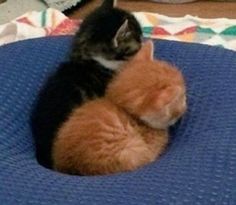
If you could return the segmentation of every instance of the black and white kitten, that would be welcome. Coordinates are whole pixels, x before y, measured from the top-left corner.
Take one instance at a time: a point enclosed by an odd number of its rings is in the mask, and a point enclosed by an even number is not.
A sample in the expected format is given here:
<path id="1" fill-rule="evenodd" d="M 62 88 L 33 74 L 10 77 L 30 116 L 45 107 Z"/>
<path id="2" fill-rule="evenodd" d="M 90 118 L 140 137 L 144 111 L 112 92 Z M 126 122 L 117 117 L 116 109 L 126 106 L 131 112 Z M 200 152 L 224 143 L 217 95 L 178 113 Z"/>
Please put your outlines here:
<path id="1" fill-rule="evenodd" d="M 140 49 L 141 45 L 142 32 L 140 26 L 134 16 L 128 12 L 115 7 L 115 0 L 104 0 L 103 4 L 89 15 L 85 19 L 75 37 L 71 51 L 69 60 L 61 64 L 56 72 L 49 78 L 39 94 L 37 102 L 32 114 L 32 129 L 36 145 L 36 154 L 38 162 L 49 169 L 52 165 L 51 152 L 52 144 L 56 136 L 57 131 L 60 127 L 62 123 L 66 121 L 72 110 L 76 107 L 87 101 L 104 95 L 104 92 L 108 83 L 119 68 L 120 64 L 134 55 Z"/>

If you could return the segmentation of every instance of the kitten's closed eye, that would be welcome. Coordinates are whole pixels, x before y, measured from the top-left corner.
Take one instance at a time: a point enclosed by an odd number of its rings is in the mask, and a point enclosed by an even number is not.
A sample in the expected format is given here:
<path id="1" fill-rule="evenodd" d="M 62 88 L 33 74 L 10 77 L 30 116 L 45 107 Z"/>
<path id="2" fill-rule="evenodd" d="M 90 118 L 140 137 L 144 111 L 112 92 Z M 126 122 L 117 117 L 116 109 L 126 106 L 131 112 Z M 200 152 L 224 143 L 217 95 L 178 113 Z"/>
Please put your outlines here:
<path id="1" fill-rule="evenodd" d="M 120 52 L 121 53 L 117 53 L 115 59 L 118 60 L 127 60 L 134 55 L 137 51 L 138 50 L 132 50 L 128 48 L 126 49 L 125 50 Z"/>
<path id="2" fill-rule="evenodd" d="M 136 48 L 126 47 L 128 48 L 125 48 L 124 52 L 126 56 L 131 57 L 129 56 L 133 56 L 136 52 L 137 54 L 137 52 L 139 48 L 138 47 Z"/>

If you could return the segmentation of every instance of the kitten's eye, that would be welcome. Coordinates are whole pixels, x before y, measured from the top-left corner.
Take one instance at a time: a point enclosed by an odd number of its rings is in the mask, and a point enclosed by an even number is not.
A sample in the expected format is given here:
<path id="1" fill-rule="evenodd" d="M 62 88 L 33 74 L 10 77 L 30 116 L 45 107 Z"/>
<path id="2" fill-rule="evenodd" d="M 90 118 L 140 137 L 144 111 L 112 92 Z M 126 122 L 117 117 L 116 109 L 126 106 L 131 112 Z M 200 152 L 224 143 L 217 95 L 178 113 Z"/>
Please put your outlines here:
<path id="1" fill-rule="evenodd" d="M 130 50 L 128 47 L 124 49 L 124 53 L 129 53 L 129 49 Z"/>

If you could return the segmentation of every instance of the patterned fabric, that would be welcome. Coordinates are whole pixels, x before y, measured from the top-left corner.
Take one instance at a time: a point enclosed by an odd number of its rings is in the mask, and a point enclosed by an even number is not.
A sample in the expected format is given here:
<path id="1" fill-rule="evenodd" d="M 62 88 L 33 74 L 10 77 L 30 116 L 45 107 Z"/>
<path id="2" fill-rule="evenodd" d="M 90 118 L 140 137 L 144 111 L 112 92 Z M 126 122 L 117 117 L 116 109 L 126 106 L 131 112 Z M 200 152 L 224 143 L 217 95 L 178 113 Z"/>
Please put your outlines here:
<path id="1" fill-rule="evenodd" d="M 182 18 L 177 18 L 169 17 L 162 15 L 152 13 L 138 12 L 134 14 L 141 24 L 143 29 L 143 32 L 146 37 L 154 38 L 187 42 L 199 43 L 203 44 L 214 45 L 224 47 L 228 49 L 236 50 L 236 20 L 223 18 L 213 19 L 207 19 L 199 18 L 188 15 Z"/>
<path id="2" fill-rule="evenodd" d="M 225 49 L 197 44 L 190 44 L 159 40 L 155 44 L 155 57 L 169 61 L 181 69 L 187 81 L 188 111 L 179 123 L 170 130 L 171 142 L 165 153 L 160 159 L 136 171 L 106 176 L 86 177 L 65 175 L 45 169 L 38 164 L 35 157 L 35 149 L 30 127 L 30 114 L 40 88 L 48 75 L 55 70 L 58 63 L 65 59 L 72 38 L 66 37 L 49 37 L 18 42 L 0 47 L 0 80 L 1 84 L 0 89 L 0 201 L 2 205 L 26 205 L 30 204 L 43 205 L 140 205 L 236 205 L 236 199 L 236 113 L 236 53 Z"/>
<path id="3" fill-rule="evenodd" d="M 44 11 L 40 12 L 35 11 L 29 12 L 6 24 L 0 26 L 0 45 L 2 45 L 13 42 L 21 40 L 46 36 L 57 35 L 65 35 L 74 34 L 78 27 L 81 21 L 79 20 L 71 20 L 58 10 L 50 8 Z"/>
<path id="4" fill-rule="evenodd" d="M 188 15 L 182 18 L 174 18 L 152 13 L 140 12 L 135 12 L 134 14 L 140 23 L 143 29 L 144 36 L 155 39 L 162 39 L 197 43 L 220 46 L 233 50 L 236 50 L 236 20 L 224 19 L 203 19 L 191 16 Z M 80 20 L 72 20 L 67 17 L 58 10 L 50 8 L 42 12 L 30 12 L 5 25 L 0 26 L 0 45 L 12 42 L 31 38 L 55 35 L 61 35 L 74 34 L 81 22 Z"/>
<path id="5" fill-rule="evenodd" d="M 156 39 L 162 39 L 205 44 L 219 46 L 233 50 L 236 50 L 236 20 L 228 19 L 203 19 L 191 16 L 188 15 L 182 18 L 174 18 L 152 13 L 140 12 L 134 12 L 134 14 L 140 23 L 145 37 Z M 58 10 L 51 8 L 41 12 L 30 12 L 5 25 L 0 26 L 0 45 L 20 40 L 39 37 L 57 35 L 63 35 L 74 34 L 82 20 L 71 20 Z"/>
<path id="6" fill-rule="evenodd" d="M 44 0 L 44 2 L 46 2 L 49 7 L 57 9 L 61 11 L 63 11 L 67 9 L 69 9 L 74 6 L 75 6 L 83 0 Z"/>

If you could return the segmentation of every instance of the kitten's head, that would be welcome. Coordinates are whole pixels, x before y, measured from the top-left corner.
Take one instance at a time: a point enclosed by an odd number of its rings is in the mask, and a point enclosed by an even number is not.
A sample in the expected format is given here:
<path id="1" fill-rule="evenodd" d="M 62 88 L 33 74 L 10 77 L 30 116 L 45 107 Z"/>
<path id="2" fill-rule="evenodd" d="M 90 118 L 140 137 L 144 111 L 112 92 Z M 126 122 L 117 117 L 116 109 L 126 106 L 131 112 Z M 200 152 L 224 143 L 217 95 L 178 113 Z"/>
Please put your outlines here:
<path id="1" fill-rule="evenodd" d="M 137 53 L 141 46 L 142 31 L 139 24 L 135 18 L 132 14 L 122 9 L 116 8 L 114 0 L 104 0 L 103 4 L 98 8 L 94 10 L 91 14 L 87 16 L 81 25 L 81 26 L 76 36 L 72 55 L 72 59 L 75 59 L 79 57 L 90 59 L 94 59 L 100 62 L 100 64 L 102 60 L 107 61 L 123 61 L 128 59 L 132 56 Z"/>
<path id="2" fill-rule="evenodd" d="M 164 129 L 173 124 L 182 116 L 186 109 L 186 90 L 183 77 L 180 71 L 171 65 L 165 62 L 156 60 L 153 59 L 153 46 L 152 42 L 147 42 L 133 59 L 126 63 L 119 74 L 114 79 L 109 86 L 107 90 L 107 96 L 116 104 L 143 121 L 150 126 L 154 128 Z"/>

